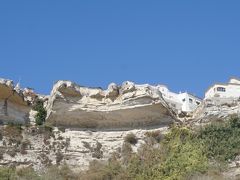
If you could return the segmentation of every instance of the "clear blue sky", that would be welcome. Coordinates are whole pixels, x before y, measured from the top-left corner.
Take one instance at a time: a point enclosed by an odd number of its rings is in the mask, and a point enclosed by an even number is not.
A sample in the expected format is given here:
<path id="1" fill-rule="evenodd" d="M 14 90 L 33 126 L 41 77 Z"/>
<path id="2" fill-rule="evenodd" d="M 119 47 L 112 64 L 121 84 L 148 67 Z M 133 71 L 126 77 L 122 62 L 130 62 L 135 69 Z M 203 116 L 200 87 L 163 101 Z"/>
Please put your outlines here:
<path id="1" fill-rule="evenodd" d="M 16 82 L 21 76 L 21 85 L 32 87 L 38 92 L 46 94 L 50 92 L 53 82 L 60 79 L 71 80 L 86 86 L 100 86 L 104 88 L 111 82 L 121 83 L 126 80 L 131 80 L 137 83 L 166 84 L 172 91 L 188 91 L 202 96 L 207 87 L 215 82 L 226 82 L 230 76 L 240 76 L 240 1 L 205 0 L 201 1 L 167 0 L 146 1 L 136 0 L 119 1 L 91 0 L 87 1 L 73 0 L 42 0 L 36 1 L 30 0 L 0 1 L 0 77 L 12 79 Z"/>

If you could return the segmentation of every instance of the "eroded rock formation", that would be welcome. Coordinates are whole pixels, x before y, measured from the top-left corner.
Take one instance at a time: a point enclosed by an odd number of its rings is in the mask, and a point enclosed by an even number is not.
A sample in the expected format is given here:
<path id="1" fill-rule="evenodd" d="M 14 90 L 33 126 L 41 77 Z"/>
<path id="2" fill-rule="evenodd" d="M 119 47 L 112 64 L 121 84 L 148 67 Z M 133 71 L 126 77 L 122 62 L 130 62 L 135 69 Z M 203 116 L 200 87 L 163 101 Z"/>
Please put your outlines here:
<path id="1" fill-rule="evenodd" d="M 20 167 L 27 167 L 32 166 L 35 170 L 40 171 L 51 165 L 67 163 L 71 168 L 76 170 L 87 169 L 91 161 L 96 160 L 106 161 L 115 152 L 121 150 L 125 137 L 129 134 L 134 134 L 138 140 L 136 144 L 131 146 L 134 152 L 143 144 L 145 143 L 146 137 L 146 132 L 156 132 L 165 133 L 168 127 L 164 127 L 152 130 L 137 129 L 133 130 L 125 131 L 76 131 L 68 129 L 61 131 L 56 128 L 51 132 L 43 127 L 24 127 L 20 132 L 15 126 L 5 126 L 7 127 L 0 126 L 0 134 L 2 138 L 0 141 L 0 166 L 6 166 L 10 165 Z"/>
<path id="2" fill-rule="evenodd" d="M 213 97 L 215 98 L 205 99 L 203 102 L 193 113 L 193 115 L 190 119 L 190 122 L 196 125 L 202 125 L 207 123 L 224 119 L 227 119 L 227 117 L 235 115 L 240 115 L 240 101 L 239 99 L 225 98 L 217 98 Z"/>
<path id="3" fill-rule="evenodd" d="M 125 137 L 129 134 L 134 134 L 138 140 L 136 144 L 131 146 L 134 153 L 138 150 L 140 146 L 147 141 L 146 135 L 150 132 L 159 132 L 164 135 L 168 130 L 168 125 L 179 120 L 175 116 L 173 111 L 164 100 L 158 86 L 144 85 L 137 85 L 128 81 L 124 82 L 121 86 L 111 83 L 106 90 L 99 88 L 92 88 L 82 87 L 70 81 L 58 81 L 54 86 L 50 96 L 42 96 L 35 94 L 30 88 L 26 91 L 16 88 L 11 80 L 0 79 L 0 118 L 1 122 L 12 122 L 25 123 L 30 119 L 35 122 L 34 116 L 37 112 L 30 109 L 29 102 L 32 103 L 36 97 L 44 102 L 46 108 L 48 113 L 47 122 L 53 125 L 50 129 L 48 126 L 23 126 L 20 131 L 16 126 L 0 126 L 0 166 L 14 166 L 18 167 L 27 166 L 31 166 L 36 170 L 40 170 L 44 169 L 50 165 L 67 163 L 73 169 L 87 169 L 90 161 L 99 160 L 106 161 L 113 153 L 122 151 Z M 234 114 L 240 114 L 240 102 L 238 98 L 234 100 L 230 99 L 213 98 L 204 101 L 195 111 L 189 114 L 184 114 L 180 119 L 192 125 L 197 125 L 201 126 L 215 120 L 224 118 Z M 232 162 L 232 167 L 238 170 L 235 172 L 230 174 L 239 174 L 239 160 Z"/>
<path id="4" fill-rule="evenodd" d="M 70 81 L 58 81 L 54 86 L 49 99 L 47 107 L 48 113 L 47 122 L 57 126 L 75 127 L 82 128 L 89 128 L 100 129 L 98 128 L 110 129 L 114 128 L 121 129 L 141 127 L 146 127 L 169 124 L 175 120 L 172 112 L 162 97 L 160 92 L 157 87 L 148 85 L 136 85 L 132 82 L 126 81 L 119 88 L 115 83 L 110 84 L 107 90 L 103 90 L 100 88 L 92 88 L 82 87 Z"/>
<path id="5" fill-rule="evenodd" d="M 3 123 L 13 122 L 24 123 L 27 121 L 28 121 L 28 114 L 31 108 L 30 107 L 27 101 L 25 101 L 22 91 L 18 91 L 14 89 L 13 81 L 4 79 L 0 79 L 0 122 Z"/>

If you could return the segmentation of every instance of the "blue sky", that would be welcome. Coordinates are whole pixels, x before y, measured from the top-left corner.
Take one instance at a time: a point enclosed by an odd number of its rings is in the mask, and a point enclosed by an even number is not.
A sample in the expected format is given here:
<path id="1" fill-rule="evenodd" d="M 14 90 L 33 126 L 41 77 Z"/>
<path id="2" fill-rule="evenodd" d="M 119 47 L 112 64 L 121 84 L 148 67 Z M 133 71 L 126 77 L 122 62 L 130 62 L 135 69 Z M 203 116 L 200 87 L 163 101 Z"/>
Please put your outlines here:
<path id="1" fill-rule="evenodd" d="M 48 94 L 52 87 L 54 81 L 61 79 L 74 81 L 81 85 L 106 87 L 111 82 L 121 83 L 126 80 L 131 80 L 137 83 L 166 84 L 172 91 L 188 91 L 201 96 L 208 87 L 215 82 L 226 82 L 230 76 L 240 77 L 240 1 L 205 0 L 201 1 L 170 1 L 144 1 L 138 0 L 124 1 L 103 1 L 95 0 L 85 1 L 47 0 L 35 1 L 31 0 L 15 1 L 0 1 L 0 77 L 12 79 L 17 82 L 20 77 L 22 86 L 34 87 L 37 92 Z"/>

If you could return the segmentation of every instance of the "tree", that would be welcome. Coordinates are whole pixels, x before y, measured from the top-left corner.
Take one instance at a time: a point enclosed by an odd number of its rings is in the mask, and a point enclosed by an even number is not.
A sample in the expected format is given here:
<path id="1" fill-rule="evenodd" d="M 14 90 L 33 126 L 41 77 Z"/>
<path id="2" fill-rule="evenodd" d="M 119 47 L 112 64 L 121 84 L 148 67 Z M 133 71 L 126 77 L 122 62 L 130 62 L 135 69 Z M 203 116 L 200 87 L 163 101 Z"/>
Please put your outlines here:
<path id="1" fill-rule="evenodd" d="M 43 101 L 39 100 L 37 102 L 36 100 L 35 106 L 34 104 L 33 110 L 37 111 L 37 114 L 35 116 L 35 121 L 37 125 L 42 125 L 45 121 L 47 115 L 47 111 L 45 109 L 43 103 Z"/>

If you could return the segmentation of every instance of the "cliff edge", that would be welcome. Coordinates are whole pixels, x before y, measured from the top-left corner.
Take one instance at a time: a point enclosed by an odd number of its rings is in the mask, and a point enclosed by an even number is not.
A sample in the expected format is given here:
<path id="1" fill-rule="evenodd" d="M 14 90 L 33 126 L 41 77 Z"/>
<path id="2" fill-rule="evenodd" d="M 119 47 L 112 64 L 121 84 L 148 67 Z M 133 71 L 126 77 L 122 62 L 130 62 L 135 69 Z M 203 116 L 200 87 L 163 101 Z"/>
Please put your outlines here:
<path id="1" fill-rule="evenodd" d="M 126 80 L 120 87 L 113 83 L 108 86 L 108 89 L 104 90 L 100 88 L 91 88 L 83 87 L 69 81 L 58 81 L 54 86 L 48 101 L 47 107 L 48 115 L 46 121 L 51 124 L 57 126 L 102 129 L 128 129 L 140 127 L 147 127 L 163 125 L 167 125 L 175 121 L 173 112 L 171 110 L 163 99 L 160 90 L 155 86 L 147 85 L 137 85 Z"/>

